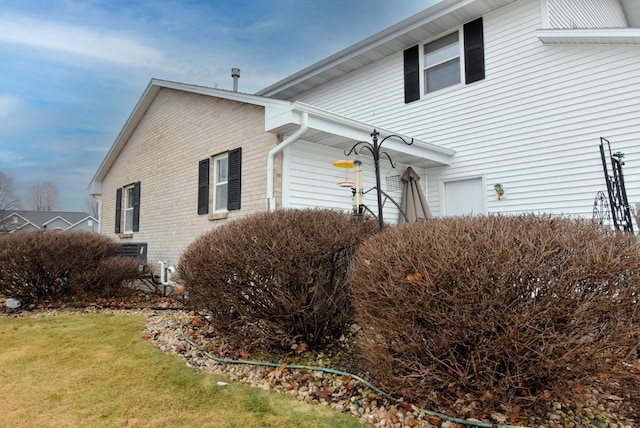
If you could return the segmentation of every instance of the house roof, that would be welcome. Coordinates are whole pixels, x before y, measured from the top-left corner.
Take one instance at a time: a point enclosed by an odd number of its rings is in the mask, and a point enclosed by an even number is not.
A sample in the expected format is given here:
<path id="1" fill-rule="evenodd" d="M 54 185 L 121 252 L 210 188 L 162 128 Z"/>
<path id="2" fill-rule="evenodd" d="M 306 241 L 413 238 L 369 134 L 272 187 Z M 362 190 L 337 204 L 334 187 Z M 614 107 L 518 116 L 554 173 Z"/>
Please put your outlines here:
<path id="1" fill-rule="evenodd" d="M 369 37 L 337 53 L 279 81 L 257 92 L 256 94 L 281 99 L 293 100 L 300 94 L 405 49 L 425 41 L 457 26 L 512 3 L 518 0 L 443 0 L 435 5 Z M 620 0 L 630 28 L 623 31 L 605 31 L 599 30 L 589 31 L 585 34 L 568 30 L 563 33 L 554 30 L 538 35 L 544 43 L 605 43 L 609 44 L 620 43 L 638 43 L 640 34 L 640 0 Z"/>
<path id="2" fill-rule="evenodd" d="M 255 94 L 283 99 L 293 99 L 300 94 L 353 71 L 417 44 L 471 20 L 511 3 L 517 0 L 445 0 L 371 36 L 264 89 Z"/>
<path id="3" fill-rule="evenodd" d="M 286 101 L 265 97 L 181 83 L 152 79 L 128 119 L 94 176 L 88 188 L 91 194 L 102 194 L 101 183 L 158 93 L 162 88 L 166 88 L 236 101 L 265 107 L 265 131 L 281 135 L 290 135 L 301 126 L 301 115 L 306 113 L 310 119 L 309 130 L 305 133 L 304 140 L 343 149 L 349 148 L 356 142 L 370 139 L 374 126 L 350 119 L 303 103 Z M 387 150 L 395 161 L 423 167 L 449 165 L 455 151 L 417 140 L 410 147 L 391 139 L 386 145 Z M 382 137 L 394 134 L 394 132 L 378 129 Z M 403 136 L 410 142 L 410 136 Z"/>
<path id="4" fill-rule="evenodd" d="M 115 161 L 142 118 L 160 90 L 164 88 L 174 89 L 197 94 L 212 96 L 225 99 L 267 107 L 267 106 L 284 108 L 288 103 L 278 100 L 237 92 L 189 84 L 156 79 L 152 79 L 149 83 L 124 125 L 91 181 L 89 185 L 89 190 L 90 194 L 101 194 L 101 182 Z"/>
<path id="5" fill-rule="evenodd" d="M 12 211 L 0 220 L 0 222 L 7 220 L 8 218 L 16 216 L 22 218 L 26 223 L 24 224 L 30 224 L 39 229 L 46 229 L 47 225 L 57 219 L 62 220 L 70 226 L 74 225 L 86 219 L 90 219 L 97 220 L 84 212 L 70 212 L 48 211 Z"/>

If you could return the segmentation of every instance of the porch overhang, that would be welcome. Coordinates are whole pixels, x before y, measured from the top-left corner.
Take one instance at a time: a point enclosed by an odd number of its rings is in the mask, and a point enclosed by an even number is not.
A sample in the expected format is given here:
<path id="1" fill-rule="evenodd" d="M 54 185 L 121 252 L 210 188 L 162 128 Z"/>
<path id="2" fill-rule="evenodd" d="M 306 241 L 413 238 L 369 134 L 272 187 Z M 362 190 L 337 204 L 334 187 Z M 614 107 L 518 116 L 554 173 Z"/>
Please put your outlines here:
<path id="1" fill-rule="evenodd" d="M 371 142 L 371 135 L 375 128 L 380 134 L 380 139 L 392 135 L 399 135 L 408 142 L 413 140 L 413 144 L 408 145 L 397 138 L 389 138 L 382 146 L 382 150 L 387 152 L 393 161 L 416 167 L 429 168 L 450 165 L 456 151 L 415 139 L 410 136 L 351 119 L 299 102 L 295 102 L 285 111 L 280 109 L 274 110 L 267 108 L 265 118 L 265 131 L 282 135 L 290 135 L 301 126 L 303 113 L 308 114 L 308 128 L 302 140 L 340 149 L 347 152 L 357 143 L 361 141 Z M 369 152 L 365 151 L 361 152 L 366 156 Z"/>

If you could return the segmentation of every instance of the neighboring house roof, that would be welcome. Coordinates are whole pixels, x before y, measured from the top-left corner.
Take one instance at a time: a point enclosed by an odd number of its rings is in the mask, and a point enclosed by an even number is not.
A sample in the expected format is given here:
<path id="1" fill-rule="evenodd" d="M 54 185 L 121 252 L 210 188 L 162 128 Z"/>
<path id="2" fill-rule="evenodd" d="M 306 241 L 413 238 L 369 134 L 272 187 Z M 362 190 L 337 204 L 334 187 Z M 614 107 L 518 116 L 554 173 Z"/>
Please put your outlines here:
<path id="1" fill-rule="evenodd" d="M 444 32 L 518 0 L 444 0 L 435 5 L 363 40 L 272 85 L 257 92 L 258 95 L 290 100 L 307 91 L 373 63 L 388 56 L 425 41 Z M 615 29 L 583 29 L 541 30 L 540 38 L 543 43 L 605 43 L 609 44 L 624 43 L 640 43 L 640 30 L 636 28 L 617 28 Z M 629 26 L 640 27 L 640 0 L 620 0 Z"/>
<path id="2" fill-rule="evenodd" d="M 164 88 L 220 98 L 265 107 L 265 131 L 283 135 L 290 135 L 301 127 L 303 115 L 309 118 L 308 129 L 304 135 L 304 140 L 338 148 L 347 149 L 358 141 L 369 140 L 375 126 L 347 118 L 303 103 L 278 100 L 266 97 L 156 79 L 152 79 L 134 109 L 100 166 L 89 185 L 90 193 L 96 195 L 102 192 L 101 183 L 160 90 Z M 455 151 L 417 140 L 411 147 L 390 139 L 386 145 L 386 151 L 398 162 L 424 167 L 449 165 Z M 381 135 L 385 136 L 397 133 L 377 128 Z M 407 141 L 412 139 L 408 136 L 403 136 Z"/>
<path id="3" fill-rule="evenodd" d="M 98 221 L 94 218 L 85 212 L 69 212 L 47 211 L 11 211 L 4 218 L 0 219 L 0 223 L 14 217 L 20 218 L 25 222 L 19 227 L 15 229 L 18 230 L 25 228 L 28 224 L 37 229 L 47 229 L 47 225 L 59 219 L 68 225 L 67 229 L 76 225 L 84 220 L 93 219 L 91 220 Z"/>

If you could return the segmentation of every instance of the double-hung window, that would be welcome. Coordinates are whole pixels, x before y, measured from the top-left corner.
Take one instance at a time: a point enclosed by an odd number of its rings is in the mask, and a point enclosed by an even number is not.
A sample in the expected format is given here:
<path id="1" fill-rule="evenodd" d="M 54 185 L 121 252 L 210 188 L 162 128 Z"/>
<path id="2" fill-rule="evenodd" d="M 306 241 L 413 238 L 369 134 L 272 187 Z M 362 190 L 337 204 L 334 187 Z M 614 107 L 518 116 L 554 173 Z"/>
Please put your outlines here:
<path id="1" fill-rule="evenodd" d="M 227 211 L 239 210 L 241 206 L 241 185 L 242 151 L 241 147 L 222 153 L 200 160 L 198 166 L 198 200 L 197 211 L 200 215 L 209 213 L 214 214 L 209 219 L 225 218 Z"/>
<path id="2" fill-rule="evenodd" d="M 115 233 L 119 233 L 123 232 L 128 234 L 134 232 L 138 232 L 140 227 L 140 203 L 141 185 L 139 181 L 123 187 L 116 190 L 115 230 Z M 122 225 L 122 221 L 124 218 L 124 225 Z"/>
<path id="3" fill-rule="evenodd" d="M 430 93 L 457 84 L 461 83 L 459 33 L 457 31 L 446 36 L 424 45 L 424 93 Z"/>
<path id="4" fill-rule="evenodd" d="M 409 103 L 420 99 L 423 94 L 430 94 L 441 89 L 461 84 L 468 84 L 485 79 L 484 37 L 483 22 L 482 17 L 465 24 L 455 31 L 428 42 L 421 46 L 416 45 L 405 50 L 403 55 L 404 63 L 404 81 L 405 103 Z"/>
<path id="5" fill-rule="evenodd" d="M 228 207 L 228 153 L 224 153 L 213 158 L 213 175 L 214 179 L 213 186 L 213 190 L 214 212 L 226 212 Z"/>
<path id="6" fill-rule="evenodd" d="M 132 185 L 124 188 L 124 217 L 125 221 L 124 232 L 127 233 L 133 232 L 134 206 L 134 186 Z"/>

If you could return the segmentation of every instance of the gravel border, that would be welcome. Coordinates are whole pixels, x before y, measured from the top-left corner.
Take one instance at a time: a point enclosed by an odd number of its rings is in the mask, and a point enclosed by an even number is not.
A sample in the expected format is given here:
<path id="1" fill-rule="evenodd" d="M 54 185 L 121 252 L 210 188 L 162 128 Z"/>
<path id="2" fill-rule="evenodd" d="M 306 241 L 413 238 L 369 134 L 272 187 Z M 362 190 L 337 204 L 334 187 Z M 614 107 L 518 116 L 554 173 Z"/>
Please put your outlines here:
<path id="1" fill-rule="evenodd" d="M 317 371 L 255 366 L 243 364 L 226 364 L 217 362 L 205 356 L 182 339 L 181 328 L 186 325 L 191 325 L 197 317 L 196 313 L 184 311 L 157 311 L 148 316 L 145 336 L 163 351 L 176 354 L 185 360 L 188 366 L 227 377 L 231 381 L 271 391 L 282 393 L 311 404 L 326 406 L 340 412 L 350 414 L 369 426 L 401 428 L 429 428 L 433 427 L 458 428 L 464 425 L 423 413 L 413 405 L 391 401 L 350 377 L 335 375 Z M 551 402 L 546 415 L 524 415 L 519 425 L 540 428 L 573 427 L 622 428 L 632 428 L 640 424 L 640 420 L 619 416 L 619 411 L 629 414 L 635 414 L 628 408 L 631 404 L 597 386 L 582 389 L 561 402 Z M 506 424 L 506 415 L 496 412 L 481 421 L 493 424 Z"/>

